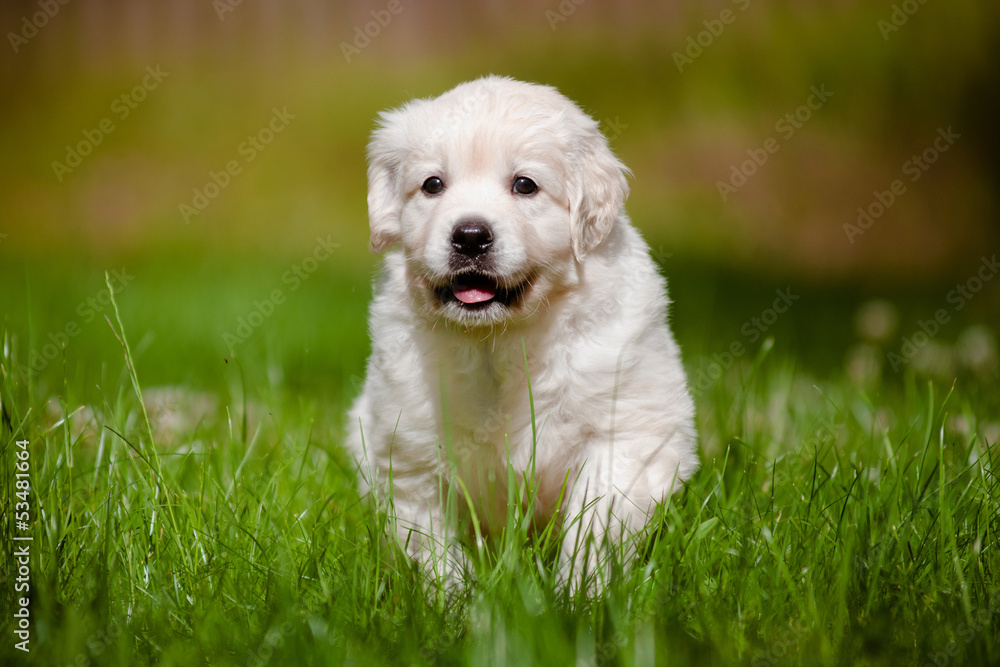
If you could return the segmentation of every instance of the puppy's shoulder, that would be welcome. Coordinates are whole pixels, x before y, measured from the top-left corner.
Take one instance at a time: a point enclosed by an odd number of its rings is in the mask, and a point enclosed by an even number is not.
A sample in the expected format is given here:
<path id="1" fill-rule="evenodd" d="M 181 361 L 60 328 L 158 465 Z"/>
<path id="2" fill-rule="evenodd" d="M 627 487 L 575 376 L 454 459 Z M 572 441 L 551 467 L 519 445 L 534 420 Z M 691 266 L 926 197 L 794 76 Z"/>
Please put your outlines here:
<path id="1" fill-rule="evenodd" d="M 615 293 L 622 302 L 634 299 L 644 300 L 651 307 L 659 304 L 661 300 L 666 303 L 666 280 L 651 255 L 649 247 L 642 235 L 623 213 L 619 218 L 613 232 L 595 255 L 591 274 L 607 291 Z"/>

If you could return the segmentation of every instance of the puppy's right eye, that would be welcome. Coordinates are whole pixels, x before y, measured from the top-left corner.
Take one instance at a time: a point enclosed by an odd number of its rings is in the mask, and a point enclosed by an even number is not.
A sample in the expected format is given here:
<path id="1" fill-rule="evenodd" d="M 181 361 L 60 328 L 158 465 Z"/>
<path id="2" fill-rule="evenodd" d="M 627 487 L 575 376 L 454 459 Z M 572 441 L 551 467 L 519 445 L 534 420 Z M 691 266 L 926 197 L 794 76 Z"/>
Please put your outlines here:
<path id="1" fill-rule="evenodd" d="M 524 177 L 519 177 L 515 179 L 511 190 L 515 193 L 523 195 L 530 195 L 535 193 L 538 188 L 535 182 L 528 178 Z"/>
<path id="2" fill-rule="evenodd" d="M 444 182 L 438 177 L 434 176 L 425 180 L 421 188 L 424 193 L 432 195 L 440 193 L 444 188 Z"/>

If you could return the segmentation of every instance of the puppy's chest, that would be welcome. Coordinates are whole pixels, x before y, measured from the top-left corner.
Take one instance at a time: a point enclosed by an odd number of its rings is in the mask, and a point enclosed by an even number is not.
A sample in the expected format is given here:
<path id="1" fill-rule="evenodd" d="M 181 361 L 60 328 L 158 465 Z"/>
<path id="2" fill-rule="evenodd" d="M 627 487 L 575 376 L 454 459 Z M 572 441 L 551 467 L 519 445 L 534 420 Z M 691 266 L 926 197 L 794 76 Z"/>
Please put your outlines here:
<path id="1" fill-rule="evenodd" d="M 474 500 L 485 526 L 491 524 L 491 517 L 502 522 L 510 497 L 507 485 L 509 464 L 519 481 L 527 471 L 533 471 L 536 493 L 534 511 L 544 518 L 554 510 L 568 472 L 571 480 L 574 467 L 573 446 L 561 446 L 577 439 L 577 433 L 562 420 L 558 394 L 545 377 L 546 368 L 538 366 L 531 368 L 531 393 L 522 353 L 521 358 L 501 364 L 493 357 L 474 367 L 467 367 L 450 377 L 449 408 L 454 463 L 464 486 Z"/>
<path id="2" fill-rule="evenodd" d="M 529 396 L 527 377 L 522 360 L 520 364 L 507 356 L 481 350 L 478 354 L 468 354 L 446 370 L 447 382 L 447 413 L 442 417 L 450 423 L 456 454 L 460 462 L 483 465 L 504 462 L 508 449 L 512 458 L 520 458 L 520 450 L 531 447 L 531 402 Z"/>

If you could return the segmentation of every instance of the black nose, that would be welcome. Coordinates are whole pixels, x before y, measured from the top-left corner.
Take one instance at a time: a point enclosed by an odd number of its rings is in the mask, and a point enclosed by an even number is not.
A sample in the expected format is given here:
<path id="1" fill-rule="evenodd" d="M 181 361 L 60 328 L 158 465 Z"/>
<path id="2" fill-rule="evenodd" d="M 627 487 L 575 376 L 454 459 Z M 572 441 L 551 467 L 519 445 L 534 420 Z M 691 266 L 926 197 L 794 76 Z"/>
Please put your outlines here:
<path id="1" fill-rule="evenodd" d="M 493 236 L 489 226 L 485 222 L 477 220 L 459 222 L 453 230 L 452 243 L 453 248 L 459 253 L 467 256 L 474 257 L 486 252 L 493 242 Z"/>

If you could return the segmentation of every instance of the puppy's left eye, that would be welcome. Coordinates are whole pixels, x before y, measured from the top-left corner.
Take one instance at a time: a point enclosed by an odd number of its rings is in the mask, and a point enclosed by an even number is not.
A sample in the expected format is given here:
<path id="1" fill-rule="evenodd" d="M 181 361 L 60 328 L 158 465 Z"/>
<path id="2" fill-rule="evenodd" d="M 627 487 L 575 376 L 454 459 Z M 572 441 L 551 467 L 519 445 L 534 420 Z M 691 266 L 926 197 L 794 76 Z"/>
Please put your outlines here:
<path id="1" fill-rule="evenodd" d="M 535 182 L 528 178 L 524 177 L 517 177 L 514 182 L 512 189 L 514 193 L 524 195 L 530 195 L 537 191 L 538 188 Z"/>
<path id="2" fill-rule="evenodd" d="M 439 177 L 433 176 L 424 181 L 421 188 L 424 193 L 431 195 L 436 195 L 443 191 L 444 187 L 443 181 Z"/>

